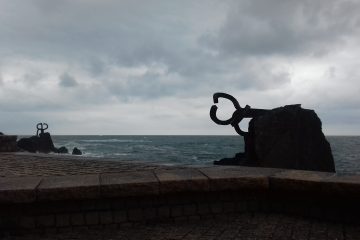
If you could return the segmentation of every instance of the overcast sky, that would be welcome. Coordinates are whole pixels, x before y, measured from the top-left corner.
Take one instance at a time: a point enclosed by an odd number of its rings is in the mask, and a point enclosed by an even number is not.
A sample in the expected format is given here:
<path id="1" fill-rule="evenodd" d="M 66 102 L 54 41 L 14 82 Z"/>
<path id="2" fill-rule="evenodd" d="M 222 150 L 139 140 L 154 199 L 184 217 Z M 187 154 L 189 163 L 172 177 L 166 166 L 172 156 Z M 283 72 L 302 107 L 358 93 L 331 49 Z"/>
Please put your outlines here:
<path id="1" fill-rule="evenodd" d="M 212 103 L 212 94 L 219 91 L 231 94 L 237 98 L 242 106 L 248 104 L 254 108 L 273 108 L 289 104 L 301 103 L 304 108 L 314 109 L 322 120 L 325 135 L 360 135 L 360 1 L 356 0 L 203 0 L 160 1 L 112 0 L 0 0 L 0 131 L 12 134 L 34 134 L 36 122 L 47 122 L 51 134 L 236 134 L 230 126 L 219 126 L 211 121 L 208 113 Z M 220 114 L 225 118 L 232 113 L 231 104 L 224 101 L 219 107 Z"/>

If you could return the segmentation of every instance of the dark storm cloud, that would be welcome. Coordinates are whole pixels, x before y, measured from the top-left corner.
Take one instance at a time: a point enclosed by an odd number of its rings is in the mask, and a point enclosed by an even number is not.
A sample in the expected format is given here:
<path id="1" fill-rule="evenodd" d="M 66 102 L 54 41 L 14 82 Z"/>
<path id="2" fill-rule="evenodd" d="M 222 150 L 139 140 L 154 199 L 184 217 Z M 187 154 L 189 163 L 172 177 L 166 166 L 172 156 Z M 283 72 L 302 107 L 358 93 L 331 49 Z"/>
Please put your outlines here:
<path id="1" fill-rule="evenodd" d="M 58 1 L 54 6 L 47 1 L 37 0 L 23 2 L 14 0 L 6 2 L 4 9 L 1 13 L 4 19 L 2 26 L 2 41 L 7 43 L 7 46 L 12 46 L 12 53 L 30 54 L 36 56 L 45 57 L 51 55 L 59 58 L 68 57 L 85 58 L 89 56 L 124 57 L 127 62 L 129 57 L 139 49 L 146 53 L 153 56 L 161 54 L 156 52 L 158 46 L 176 44 L 176 37 L 179 48 L 182 44 L 178 34 L 182 32 L 179 28 L 182 24 L 172 20 L 170 16 L 183 9 L 180 5 L 177 9 L 174 3 L 166 3 L 158 1 L 150 1 L 146 4 L 139 4 L 134 1 L 66 1 Z M 156 43 L 155 48 L 151 51 L 152 43 Z M 135 62 L 141 59 L 134 59 Z"/>
<path id="2" fill-rule="evenodd" d="M 345 43 L 346 38 L 359 33 L 360 27 L 360 2 L 356 1 L 338 0 L 279 0 L 269 1 L 265 0 L 253 1 L 248 1 L 236 1 L 235 6 L 230 10 L 225 23 L 216 35 L 204 35 L 201 40 L 208 45 L 217 49 L 226 54 L 233 55 L 245 54 L 246 55 L 258 55 L 279 54 L 284 55 L 301 54 L 308 54 L 323 55 Z"/>
<path id="3" fill-rule="evenodd" d="M 0 0 L 0 49 L 1 61 L 0 90 L 1 109 L 32 112 L 40 108 L 44 116 L 52 109 L 69 114 L 72 110 L 86 109 L 95 115 L 94 119 L 114 115 L 113 108 L 119 108 L 119 116 L 126 114 L 131 118 L 139 113 L 147 115 L 142 118 L 153 119 L 152 103 L 156 102 L 160 107 L 158 114 L 165 112 L 175 119 L 186 119 L 189 110 L 197 104 L 201 106 L 201 110 L 191 111 L 191 116 L 198 116 L 198 127 L 207 121 L 207 106 L 203 101 L 211 101 L 212 93 L 218 91 L 229 92 L 263 105 L 304 102 L 313 106 L 324 106 L 323 111 L 330 110 L 329 117 L 336 115 L 336 109 L 347 108 L 360 101 L 358 91 L 358 54 L 360 50 L 357 46 L 360 39 L 359 1 L 341 0 L 229 0 L 169 1 L 155 0 L 143 1 L 121 0 L 61 0 L 57 1 L 39 0 Z M 190 99 L 186 107 L 182 104 L 186 99 Z M 180 121 L 182 127 L 188 123 Z M 105 106 L 112 106 L 110 110 Z"/>
<path id="4" fill-rule="evenodd" d="M 35 0 L 19 4 L 15 0 L 7 3 L 3 12 L 5 20 L 1 28 L 5 29 L 1 42 L 0 49 L 5 55 L 9 54 L 6 49 L 12 49 L 11 54 L 27 55 L 31 58 L 62 62 L 80 66 L 95 78 L 104 79 L 103 84 L 109 84 L 110 94 L 132 96 L 148 98 L 152 96 L 156 98 L 178 93 L 189 94 L 196 94 L 202 92 L 205 85 L 210 81 L 214 87 L 231 84 L 235 81 L 238 87 L 265 89 L 267 85 L 260 86 L 262 82 L 261 76 L 257 76 L 257 71 L 249 73 L 249 69 L 256 69 L 248 62 L 244 62 L 243 58 L 233 60 L 222 56 L 215 56 L 208 53 L 198 45 L 202 41 L 197 41 L 209 27 L 202 27 L 192 30 L 193 25 L 202 25 L 201 21 L 213 15 L 213 9 L 205 9 L 209 2 L 179 4 L 160 1 L 152 1 L 148 4 L 138 4 L 131 1 L 90 1 L 86 2 L 78 1 L 58 1 L 54 6 L 43 0 Z M 169 73 L 178 76 L 181 82 L 176 84 L 168 84 L 155 80 L 150 76 L 144 75 L 142 79 L 117 79 L 118 82 L 127 81 L 127 88 L 113 87 L 113 81 L 105 81 L 110 77 L 108 66 L 113 65 L 120 67 L 127 67 L 150 66 L 155 63 L 164 65 Z M 231 72 L 238 72 L 232 76 L 224 76 Z M 230 37 L 225 33 L 224 39 Z M 69 86 L 66 82 L 62 86 Z M 242 68 L 239 64 L 247 66 Z M 77 77 L 75 72 L 73 77 Z"/>
<path id="5" fill-rule="evenodd" d="M 76 87 L 78 84 L 74 77 L 70 75 L 67 73 L 63 73 L 59 78 L 60 82 L 59 80 L 59 86 L 67 88 L 72 87 Z"/>

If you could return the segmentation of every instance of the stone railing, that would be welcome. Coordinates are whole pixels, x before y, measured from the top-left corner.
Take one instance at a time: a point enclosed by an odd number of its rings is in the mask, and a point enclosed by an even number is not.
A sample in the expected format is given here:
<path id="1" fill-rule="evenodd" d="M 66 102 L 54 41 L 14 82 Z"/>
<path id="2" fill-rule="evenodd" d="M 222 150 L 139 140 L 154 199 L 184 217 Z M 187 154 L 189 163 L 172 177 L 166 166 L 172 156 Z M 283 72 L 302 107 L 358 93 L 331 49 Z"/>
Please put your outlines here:
<path id="1" fill-rule="evenodd" d="M 17 151 L 17 144 L 16 139 L 17 141 L 17 136 L 11 135 L 0 135 L 0 152 L 13 152 Z"/>
<path id="2" fill-rule="evenodd" d="M 202 168 L 165 170 L 156 170 L 86 175 L 43 177 L 12 177 L 0 178 L 0 228 L 19 231 L 24 230 L 54 230 L 72 227 L 95 225 L 102 225 L 117 227 L 141 222 L 172 221 L 183 221 L 215 217 L 230 213 L 253 212 L 277 212 L 307 216 L 345 222 L 357 222 L 360 218 L 360 176 L 337 176 L 331 173 L 262 168 L 236 167 L 206 167 Z"/>

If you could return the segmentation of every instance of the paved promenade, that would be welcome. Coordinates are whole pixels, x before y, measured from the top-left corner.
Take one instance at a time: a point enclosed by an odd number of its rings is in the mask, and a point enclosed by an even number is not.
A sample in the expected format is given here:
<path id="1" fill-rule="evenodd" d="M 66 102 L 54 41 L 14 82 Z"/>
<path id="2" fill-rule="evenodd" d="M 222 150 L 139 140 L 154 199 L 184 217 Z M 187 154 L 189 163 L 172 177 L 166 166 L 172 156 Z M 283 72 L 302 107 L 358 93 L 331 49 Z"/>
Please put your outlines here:
<path id="1" fill-rule="evenodd" d="M 137 162 L 119 161 L 108 159 L 98 160 L 94 158 L 87 158 L 80 156 L 63 155 L 41 154 L 13 153 L 0 153 L 0 177 L 25 176 L 57 176 L 72 175 L 87 174 L 110 173 L 115 173 L 127 171 L 134 171 L 147 170 L 162 169 L 185 168 L 180 166 L 175 167 Z"/>
<path id="2" fill-rule="evenodd" d="M 28 233 L 10 234 L 0 231 L 0 239 L 8 240 L 49 239 L 102 239 L 111 240 L 125 239 L 129 240 L 136 239 L 155 239 L 160 240 L 169 239 L 178 240 L 193 239 L 301 239 L 310 240 L 314 239 L 360 240 L 360 226 L 338 222 L 330 222 L 280 214 L 269 214 L 258 212 L 254 213 L 248 213 L 220 215 L 214 215 L 205 219 L 198 218 L 181 220 L 174 222 L 148 223 L 136 223 L 132 225 L 128 223 L 123 225 L 87 227 L 56 229 L 50 229 L 45 233 Z M 185 168 L 181 167 L 162 166 L 137 162 L 120 162 L 108 160 L 97 161 L 97 160 L 71 156 L 14 154 L 0 153 L 0 177 L 33 176 L 57 176 L 102 173 L 164 169 Z"/>

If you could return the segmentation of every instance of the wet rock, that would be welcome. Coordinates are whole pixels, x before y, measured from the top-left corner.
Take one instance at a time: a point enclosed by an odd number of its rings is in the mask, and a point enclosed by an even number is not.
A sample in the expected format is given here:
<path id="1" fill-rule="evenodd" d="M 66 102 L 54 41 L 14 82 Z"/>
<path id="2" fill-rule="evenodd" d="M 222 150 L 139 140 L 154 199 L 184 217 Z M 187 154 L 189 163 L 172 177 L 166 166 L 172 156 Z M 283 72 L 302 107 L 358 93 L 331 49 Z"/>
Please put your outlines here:
<path id="1" fill-rule="evenodd" d="M 237 153 L 234 158 L 224 158 L 220 160 L 216 161 L 214 161 L 214 165 L 244 165 L 248 166 L 247 159 L 245 153 L 241 152 L 239 153 Z"/>
<path id="2" fill-rule="evenodd" d="M 316 113 L 312 110 L 304 109 L 299 105 L 289 105 L 287 106 L 274 109 L 263 115 L 252 119 L 249 124 L 248 145 L 248 157 L 255 166 L 307 170 L 335 172 L 335 167 L 330 145 L 326 139 L 322 131 L 322 124 Z"/>
<path id="3" fill-rule="evenodd" d="M 32 136 L 28 138 L 24 138 L 20 139 L 17 143 L 17 146 L 21 149 L 34 153 L 37 152 L 46 153 L 53 152 L 57 152 L 57 150 L 54 145 L 52 140 L 51 137 L 50 133 L 40 133 L 39 136 Z"/>
<path id="4" fill-rule="evenodd" d="M 51 138 L 50 133 L 46 132 L 47 133 L 40 133 L 39 136 L 39 147 L 38 151 L 43 153 L 56 152 L 56 149 Z"/>
<path id="5" fill-rule="evenodd" d="M 316 113 L 312 110 L 302 108 L 298 103 L 297 105 L 289 105 L 282 107 L 273 109 L 260 116 L 254 117 L 249 123 L 248 133 L 244 136 L 245 148 L 245 152 L 236 154 L 235 158 L 229 158 L 214 162 L 214 164 L 223 165 L 235 165 L 276 168 L 335 172 L 335 166 L 330 146 L 322 131 L 322 124 Z"/>
<path id="6" fill-rule="evenodd" d="M 57 149 L 57 153 L 64 154 L 68 154 L 69 152 L 67 148 L 63 146 Z"/>
<path id="7" fill-rule="evenodd" d="M 32 153 L 36 153 L 38 151 L 39 147 L 39 137 L 35 136 L 31 136 L 33 137 L 25 138 L 21 138 L 17 143 L 17 145 L 19 148 Z"/>
<path id="8" fill-rule="evenodd" d="M 72 152 L 72 155 L 82 155 L 81 149 L 80 151 L 77 147 L 75 147 Z"/>
<path id="9" fill-rule="evenodd" d="M 0 133 L 0 152 L 13 152 L 17 151 L 17 143 L 16 145 L 17 136 L 13 135 L 1 135 Z"/>

